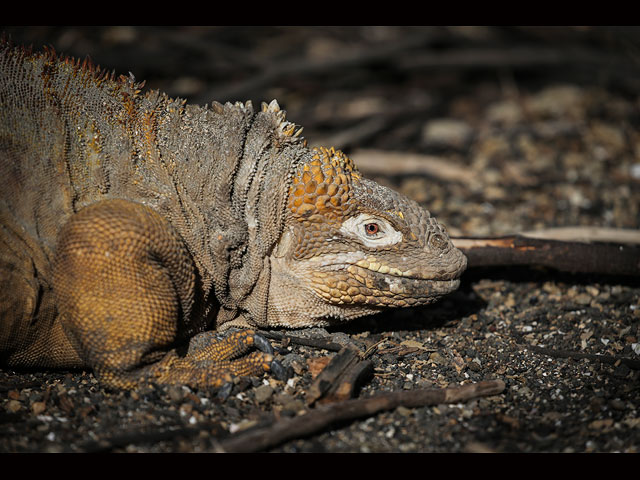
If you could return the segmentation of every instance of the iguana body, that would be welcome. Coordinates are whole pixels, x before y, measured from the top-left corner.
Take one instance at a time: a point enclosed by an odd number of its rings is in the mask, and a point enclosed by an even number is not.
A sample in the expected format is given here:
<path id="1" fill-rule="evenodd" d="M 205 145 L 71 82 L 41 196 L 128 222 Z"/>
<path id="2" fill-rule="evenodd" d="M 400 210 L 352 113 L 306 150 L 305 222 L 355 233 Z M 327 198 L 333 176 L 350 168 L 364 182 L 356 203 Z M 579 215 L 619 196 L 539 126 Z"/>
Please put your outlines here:
<path id="1" fill-rule="evenodd" d="M 214 387 L 234 376 L 270 369 L 271 355 L 259 352 L 244 355 L 257 340 L 251 331 L 236 333 L 218 341 L 211 332 L 229 327 L 316 326 L 340 322 L 391 307 L 429 303 L 456 288 L 467 259 L 452 245 L 442 227 L 417 203 L 363 178 L 340 151 L 310 148 L 274 102 L 255 113 L 250 104 L 191 106 L 155 91 L 142 94 L 133 79 L 105 74 L 89 64 L 61 58 L 49 51 L 36 54 L 0 43 L 0 170 L 3 186 L 0 198 L 0 362 L 13 367 L 90 367 L 108 387 L 132 388 L 144 381 Z"/>

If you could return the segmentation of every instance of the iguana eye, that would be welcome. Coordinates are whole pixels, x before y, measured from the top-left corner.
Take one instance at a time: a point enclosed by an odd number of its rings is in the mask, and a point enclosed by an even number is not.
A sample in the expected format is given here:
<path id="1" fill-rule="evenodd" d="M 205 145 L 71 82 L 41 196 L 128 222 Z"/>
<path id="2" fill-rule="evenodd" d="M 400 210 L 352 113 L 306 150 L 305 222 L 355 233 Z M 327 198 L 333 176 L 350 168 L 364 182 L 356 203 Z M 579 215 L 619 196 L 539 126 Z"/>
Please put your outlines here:
<path id="1" fill-rule="evenodd" d="M 372 236 L 376 235 L 380 230 L 379 224 L 375 223 L 368 223 L 364 226 L 366 234 Z"/>
<path id="2" fill-rule="evenodd" d="M 388 220 L 368 214 L 361 214 L 355 217 L 351 217 L 344 221 L 340 229 L 343 234 L 358 240 L 368 247 L 379 247 L 392 245 L 402 241 L 402 233 L 396 230 Z"/>

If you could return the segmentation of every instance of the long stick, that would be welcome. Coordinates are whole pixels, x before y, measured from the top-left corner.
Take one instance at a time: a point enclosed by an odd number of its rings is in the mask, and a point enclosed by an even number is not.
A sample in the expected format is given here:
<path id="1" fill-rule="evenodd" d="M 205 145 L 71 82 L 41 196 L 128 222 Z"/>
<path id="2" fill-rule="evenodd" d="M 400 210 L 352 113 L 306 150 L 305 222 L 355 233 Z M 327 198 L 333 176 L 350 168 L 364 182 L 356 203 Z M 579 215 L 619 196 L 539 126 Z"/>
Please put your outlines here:
<path id="1" fill-rule="evenodd" d="M 510 266 L 520 265 L 549 267 L 561 271 L 575 273 L 589 273 L 615 275 L 640 275 L 640 245 L 570 242 L 526 237 L 521 235 L 493 238 L 481 238 L 461 237 L 451 238 L 454 245 L 462 250 L 467 257 L 469 267 Z"/>
<path id="2" fill-rule="evenodd" d="M 338 423 L 372 415 L 385 410 L 389 410 L 402 406 L 411 408 L 448 403 L 455 403 L 472 399 L 477 397 L 495 395 L 501 393 L 506 386 L 502 380 L 492 380 L 477 383 L 441 389 L 423 389 L 382 394 L 367 398 L 354 399 L 319 407 L 306 414 L 292 418 L 279 421 L 271 426 L 237 434 L 220 443 L 219 447 L 221 451 L 230 452 L 253 452 L 262 451 L 289 440 L 306 436 L 316 433 Z"/>

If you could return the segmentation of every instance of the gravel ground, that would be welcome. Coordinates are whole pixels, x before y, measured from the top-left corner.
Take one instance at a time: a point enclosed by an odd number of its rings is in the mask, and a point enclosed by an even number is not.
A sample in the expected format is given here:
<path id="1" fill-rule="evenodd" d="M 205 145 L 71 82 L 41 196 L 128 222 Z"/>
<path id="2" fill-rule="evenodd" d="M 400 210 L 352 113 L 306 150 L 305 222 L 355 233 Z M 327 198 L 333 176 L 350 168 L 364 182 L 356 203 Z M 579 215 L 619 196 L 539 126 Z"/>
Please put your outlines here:
<path id="1" fill-rule="evenodd" d="M 439 218 L 454 235 L 497 235 L 558 226 L 590 226 L 635 229 L 640 228 L 640 109 L 638 61 L 627 61 L 640 44 L 638 29 L 453 28 L 174 28 L 111 28 L 5 28 L 17 43 L 52 44 L 57 50 L 78 56 L 89 54 L 96 63 L 147 80 L 147 85 L 198 103 L 230 97 L 258 101 L 276 98 L 313 144 L 330 143 L 357 157 L 365 149 L 436 157 L 466 174 L 449 180 L 402 171 L 374 179 L 415 198 Z M 373 374 L 360 388 L 359 397 L 420 388 L 439 388 L 492 379 L 505 381 L 504 393 L 460 403 L 416 408 L 400 407 L 271 447 L 272 452 L 632 452 L 640 450 L 640 282 L 638 278 L 564 274 L 544 269 L 504 268 L 468 270 L 459 290 L 437 304 L 364 318 L 338 328 L 283 332 L 289 335 L 323 338 L 372 352 Z M 268 377 L 239 380 L 225 402 L 213 392 L 149 386 L 130 393 L 104 391 L 90 372 L 22 372 L 0 369 L 0 452 L 214 452 L 225 437 L 280 419 L 308 414 L 306 399 L 315 373 L 336 352 L 272 341 L 280 358 L 294 373 L 286 383 Z"/>

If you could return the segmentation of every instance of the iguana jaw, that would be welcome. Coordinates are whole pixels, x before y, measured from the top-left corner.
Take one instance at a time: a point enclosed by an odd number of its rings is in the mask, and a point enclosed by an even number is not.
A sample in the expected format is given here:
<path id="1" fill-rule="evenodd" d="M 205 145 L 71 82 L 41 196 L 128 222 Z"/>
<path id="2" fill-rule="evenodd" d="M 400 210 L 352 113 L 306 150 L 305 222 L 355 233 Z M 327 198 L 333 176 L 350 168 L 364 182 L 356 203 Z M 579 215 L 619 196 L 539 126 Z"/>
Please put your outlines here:
<path id="1" fill-rule="evenodd" d="M 444 268 L 435 267 L 430 261 L 428 265 L 420 265 L 419 261 L 409 269 L 404 271 L 397 267 L 387 264 L 381 257 L 361 252 L 354 252 L 339 254 L 327 254 L 304 260 L 289 262 L 288 266 L 291 272 L 300 278 L 303 284 L 326 302 L 335 305 L 363 305 L 385 307 L 402 307 L 432 303 L 442 296 L 458 288 L 460 276 L 466 266 L 466 257 L 453 248 L 445 257 Z"/>
<path id="2" fill-rule="evenodd" d="M 448 271 L 441 271 L 439 275 L 428 273 L 420 277 L 415 273 L 397 276 L 390 266 L 387 273 L 383 265 L 377 271 L 361 266 L 372 255 L 359 252 L 321 255 L 303 260 L 293 260 L 287 256 L 275 256 L 270 257 L 271 269 L 271 282 L 269 296 L 268 326 L 296 327 L 329 325 L 339 321 L 344 321 L 379 312 L 388 307 L 405 307 L 429 304 L 458 288 L 461 274 L 466 266 L 466 257 L 454 248 L 447 264 L 451 266 Z M 374 261 L 369 266 L 377 267 Z"/>
<path id="3" fill-rule="evenodd" d="M 383 256 L 360 251 L 343 253 L 332 253 L 320 255 L 307 260 L 308 264 L 306 268 L 316 271 L 332 272 L 345 270 L 352 275 L 371 275 L 376 274 L 382 277 L 395 277 L 402 278 L 412 281 L 446 281 L 458 279 L 466 265 L 466 258 L 456 249 L 452 249 L 439 258 L 446 268 L 436 269 L 432 267 L 435 262 L 427 262 L 427 266 L 423 265 L 417 257 L 410 258 L 415 263 L 409 268 L 404 268 L 398 263 L 396 267 L 392 262 L 385 260 Z M 410 259 L 404 258 L 402 263 L 408 263 Z"/>

